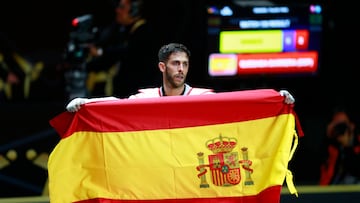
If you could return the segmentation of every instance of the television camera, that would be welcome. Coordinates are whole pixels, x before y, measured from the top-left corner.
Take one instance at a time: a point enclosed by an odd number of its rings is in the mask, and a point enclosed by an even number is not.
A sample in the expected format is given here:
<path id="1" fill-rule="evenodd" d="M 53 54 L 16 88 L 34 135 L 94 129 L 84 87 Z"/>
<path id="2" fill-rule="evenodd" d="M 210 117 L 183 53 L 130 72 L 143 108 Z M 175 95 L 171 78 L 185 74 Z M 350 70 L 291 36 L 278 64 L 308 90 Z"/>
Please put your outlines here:
<path id="1" fill-rule="evenodd" d="M 65 79 L 65 89 L 68 99 L 71 99 L 77 97 L 84 97 L 88 96 L 88 93 L 86 85 L 87 74 L 86 65 L 89 55 L 89 50 L 88 45 L 94 41 L 96 37 L 97 32 L 97 28 L 93 26 L 93 15 L 87 14 L 74 18 L 72 21 L 72 29 L 69 36 L 69 41 L 67 44 L 64 55 L 65 65 L 65 71 L 64 75 Z"/>
<path id="2" fill-rule="evenodd" d="M 97 28 L 93 26 L 93 16 L 89 14 L 87 14 L 74 18 L 72 21 L 72 30 L 70 33 L 69 37 L 69 41 L 66 48 L 65 55 L 65 60 L 70 63 L 77 64 L 81 64 L 85 62 L 88 56 L 88 44 L 93 42 L 96 38 Z"/>

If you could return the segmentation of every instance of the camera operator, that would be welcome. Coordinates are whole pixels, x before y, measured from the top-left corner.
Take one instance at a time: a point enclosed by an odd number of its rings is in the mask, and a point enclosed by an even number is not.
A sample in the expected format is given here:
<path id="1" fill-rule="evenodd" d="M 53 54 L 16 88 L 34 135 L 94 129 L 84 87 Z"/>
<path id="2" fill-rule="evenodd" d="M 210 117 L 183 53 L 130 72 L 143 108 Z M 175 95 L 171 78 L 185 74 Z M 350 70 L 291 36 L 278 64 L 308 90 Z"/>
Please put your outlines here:
<path id="1" fill-rule="evenodd" d="M 334 112 L 331 122 L 328 124 L 326 132 L 323 159 L 320 168 L 320 185 L 349 184 L 360 184 L 360 150 L 359 135 L 355 127 L 355 124 L 347 111 L 343 109 L 339 109 Z"/>
<path id="2" fill-rule="evenodd" d="M 103 29 L 99 29 L 98 37 L 97 41 L 89 45 L 89 53 L 91 58 L 86 65 L 87 71 L 97 72 L 110 69 L 116 63 L 118 68 L 114 80 L 113 94 L 119 97 L 127 97 L 132 94 L 137 92 L 138 88 L 143 88 L 154 84 L 154 81 L 159 81 L 160 76 L 156 71 L 156 67 L 154 67 L 156 56 L 152 56 L 151 53 L 156 53 L 157 47 L 157 41 L 156 36 L 150 25 L 143 16 L 144 1 L 140 0 L 119 0 L 115 9 L 115 21 Z M 101 96 L 102 93 L 93 92 L 91 96 Z"/>

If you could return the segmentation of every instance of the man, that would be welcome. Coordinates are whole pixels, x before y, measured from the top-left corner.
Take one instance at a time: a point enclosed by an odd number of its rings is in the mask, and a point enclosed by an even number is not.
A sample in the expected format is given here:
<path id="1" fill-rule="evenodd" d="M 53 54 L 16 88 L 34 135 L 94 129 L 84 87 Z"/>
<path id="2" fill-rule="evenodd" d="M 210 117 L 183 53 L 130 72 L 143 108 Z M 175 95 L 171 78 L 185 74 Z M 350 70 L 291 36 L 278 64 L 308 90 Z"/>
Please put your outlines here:
<path id="1" fill-rule="evenodd" d="M 185 96 L 192 95 L 213 94 L 215 93 L 212 89 L 200 88 L 191 87 L 191 86 L 185 83 L 187 75 L 189 68 L 189 64 L 190 52 L 187 47 L 182 44 L 176 43 L 171 43 L 161 47 L 158 53 L 158 58 L 159 60 L 158 67 L 162 74 L 162 87 L 140 89 L 138 93 L 130 96 L 129 99 L 140 98 L 149 98 L 167 96 L 178 96 L 182 95 Z M 98 101 L 102 101 L 119 99 L 115 97 L 104 97 L 102 98 L 94 98 L 90 99 L 86 98 L 76 98 L 69 102 L 69 103 L 66 107 L 67 110 L 71 112 L 75 112 L 79 110 L 82 104 Z M 290 104 L 294 103 L 295 101 L 293 97 L 289 92 L 285 90 L 281 90 L 280 94 L 285 97 L 285 103 Z"/>
<path id="2" fill-rule="evenodd" d="M 153 81 L 157 81 L 160 77 L 153 66 L 156 62 L 156 58 L 148 53 L 156 53 L 158 45 L 158 41 L 151 25 L 144 17 L 144 2 L 141 0 L 119 0 L 115 10 L 115 20 L 113 23 L 101 30 L 97 41 L 89 46 L 89 52 L 91 59 L 86 65 L 88 71 L 98 72 L 104 70 L 109 70 L 113 65 L 118 64 L 118 71 L 114 78 L 114 94 L 118 97 L 127 97 L 136 92 L 141 87 L 153 85 Z M 96 91 L 91 95 L 102 95 Z"/>
<path id="3" fill-rule="evenodd" d="M 351 114 L 344 109 L 340 108 L 333 111 L 332 119 L 327 126 L 324 142 L 324 146 L 320 164 L 320 179 L 319 184 L 322 185 L 351 184 L 360 184 L 360 152 L 359 135 L 355 124 L 352 120 Z"/>

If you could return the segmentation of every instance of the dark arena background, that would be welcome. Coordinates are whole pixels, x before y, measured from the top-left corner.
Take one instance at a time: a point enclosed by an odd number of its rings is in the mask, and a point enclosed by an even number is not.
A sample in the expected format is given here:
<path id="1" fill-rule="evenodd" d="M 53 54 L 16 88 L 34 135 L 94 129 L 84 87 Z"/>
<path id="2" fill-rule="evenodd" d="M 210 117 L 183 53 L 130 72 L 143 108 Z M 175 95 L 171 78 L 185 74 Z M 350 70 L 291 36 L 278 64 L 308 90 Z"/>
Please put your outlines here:
<path id="1" fill-rule="evenodd" d="M 359 44 L 357 29 L 359 24 L 355 5 L 348 0 L 342 1 L 329 0 L 325 1 L 298 0 L 294 1 L 261 1 L 243 0 L 243 2 L 260 3 L 293 4 L 300 2 L 314 3 L 322 6 L 321 30 L 319 56 L 319 67 L 316 74 L 277 75 L 261 73 L 255 75 L 230 77 L 211 77 L 208 73 L 208 48 L 209 44 L 207 6 L 212 3 L 226 2 L 231 0 L 170 0 L 145 0 L 145 15 L 152 24 L 159 40 L 159 47 L 163 44 L 171 42 L 182 42 L 192 51 L 191 65 L 188 82 L 194 86 L 210 87 L 219 92 L 260 88 L 287 89 L 296 97 L 295 109 L 303 129 L 305 136 L 299 140 L 299 146 L 289 167 L 293 173 L 296 185 L 313 187 L 303 201 L 322 202 L 321 198 L 327 196 L 328 191 L 321 191 L 311 196 L 311 191 L 316 191 L 319 178 L 319 170 L 320 148 L 327 124 L 334 108 L 342 106 L 349 109 L 356 123 L 360 127 L 360 116 L 357 96 L 359 59 L 357 48 Z M 22 68 L 22 83 L 9 89 L 4 84 L 3 77 L 0 82 L 0 202 L 11 202 L 1 198 L 47 196 L 47 168 L 46 163 L 49 153 L 60 139 L 48 123 L 51 118 L 64 111 L 68 100 L 65 91 L 64 66 L 64 52 L 71 30 L 71 19 L 87 14 L 93 15 L 93 27 L 101 27 L 112 21 L 114 17 L 113 0 L 71 0 L 55 1 L 36 0 L 18 1 L 1 1 L 0 6 L 2 10 L 0 14 L 1 53 L 7 49 L 5 44 L 10 44 L 16 53 L 18 62 Z M 340 195 L 328 199 L 327 202 L 334 201 L 348 192 L 339 187 L 331 193 Z M 352 197 L 359 199 L 359 186 L 355 190 L 349 189 Z M 284 203 L 295 199 L 284 197 Z M 33 200 L 27 202 L 43 202 Z M 0 62 L 4 63 L 1 56 Z"/>

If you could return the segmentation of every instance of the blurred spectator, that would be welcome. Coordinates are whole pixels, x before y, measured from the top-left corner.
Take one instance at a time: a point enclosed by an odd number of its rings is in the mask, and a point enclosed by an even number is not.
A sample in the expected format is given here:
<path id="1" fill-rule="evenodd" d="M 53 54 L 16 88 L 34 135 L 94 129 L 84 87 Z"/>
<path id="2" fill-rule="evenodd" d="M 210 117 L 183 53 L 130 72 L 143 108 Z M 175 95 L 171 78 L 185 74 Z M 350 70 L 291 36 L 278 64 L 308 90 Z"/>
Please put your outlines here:
<path id="1" fill-rule="evenodd" d="M 108 71 L 116 65 L 116 72 L 113 85 L 113 95 L 120 97 L 127 97 L 132 94 L 137 92 L 138 89 L 153 85 L 155 81 L 160 81 L 160 74 L 158 74 L 155 62 L 158 45 L 156 35 L 153 31 L 151 26 L 143 16 L 144 2 L 141 0 L 119 0 L 115 9 L 115 21 L 108 26 L 100 30 L 98 39 L 95 43 L 90 45 L 90 54 L 92 58 L 87 64 L 87 70 L 90 72 Z M 92 92 L 92 96 L 99 96 L 101 93 Z"/>
<path id="2" fill-rule="evenodd" d="M 345 109 L 339 109 L 334 112 L 332 119 L 328 125 L 326 130 L 324 154 L 320 169 L 320 185 L 347 184 L 360 184 L 360 147 L 359 140 L 360 136 L 356 130 L 356 126 Z"/>
<path id="3" fill-rule="evenodd" d="M 19 91 L 12 91 L 11 89 L 18 90 L 16 89 L 23 88 L 21 84 L 24 77 L 24 73 L 23 71 L 14 57 L 15 53 L 16 53 L 15 46 L 11 40 L 7 37 L 5 33 L 0 33 L 0 80 L 2 88 L 0 90 L 0 95 L 1 93 L 0 99 L 3 100 L 17 99 L 22 97 L 20 89 Z M 6 93 L 6 86 L 7 84 L 10 89 Z M 14 94 L 18 92 L 20 94 Z"/>

